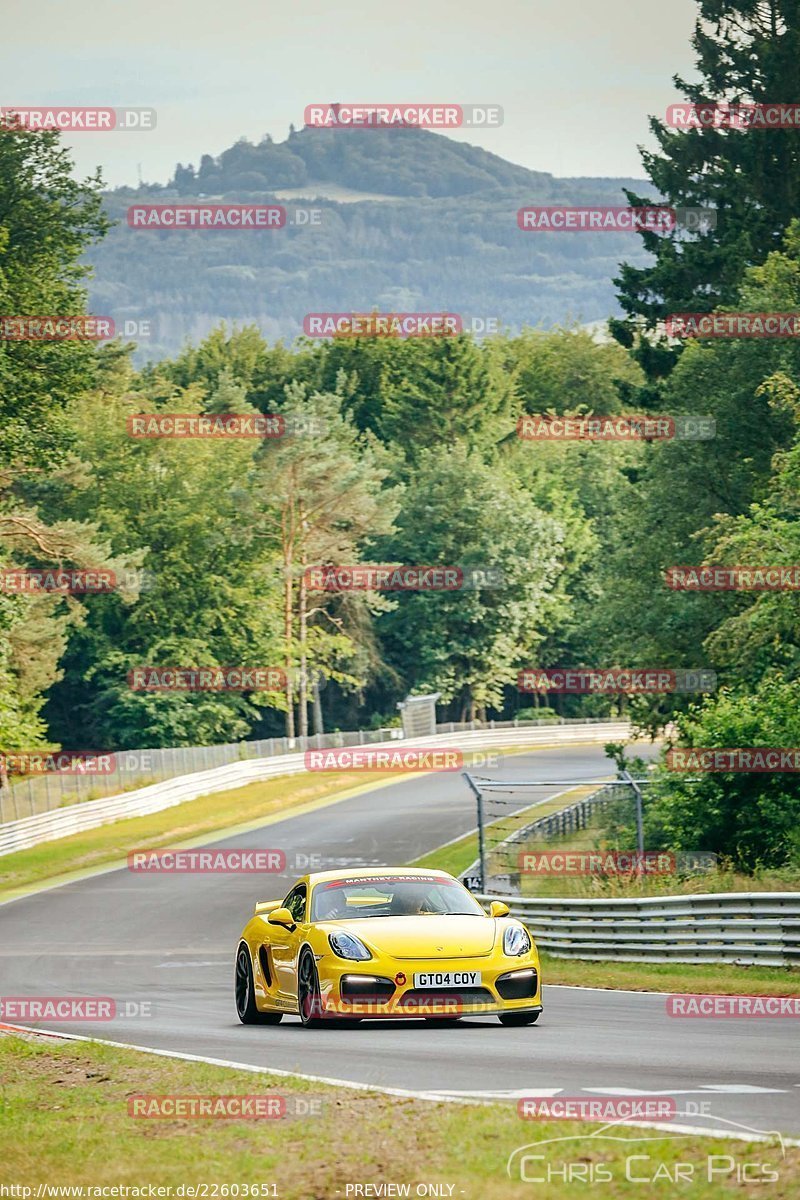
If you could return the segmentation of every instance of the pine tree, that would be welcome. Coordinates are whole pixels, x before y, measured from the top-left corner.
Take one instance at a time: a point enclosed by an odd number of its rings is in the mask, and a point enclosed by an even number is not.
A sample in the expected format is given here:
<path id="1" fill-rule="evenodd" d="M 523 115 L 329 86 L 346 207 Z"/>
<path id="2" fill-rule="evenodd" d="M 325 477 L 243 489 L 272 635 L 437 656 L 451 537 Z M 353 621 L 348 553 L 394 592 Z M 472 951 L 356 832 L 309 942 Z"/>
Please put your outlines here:
<path id="1" fill-rule="evenodd" d="M 637 329 L 653 330 L 672 311 L 709 311 L 732 302 L 746 267 L 763 262 L 769 252 L 778 248 L 791 218 L 798 215 L 800 195 L 800 128 L 746 129 L 707 127 L 677 130 L 654 116 L 649 125 L 660 146 L 656 152 L 642 151 L 644 167 L 659 195 L 657 201 L 678 208 L 712 208 L 716 214 L 716 227 L 691 234 L 679 227 L 668 235 L 646 231 L 640 236 L 656 262 L 642 269 L 624 263 L 616 282 L 626 318 L 612 322 L 612 332 L 623 345 L 632 346 Z M 677 75 L 673 82 L 692 104 L 796 104 L 800 96 L 800 0 L 698 0 L 699 14 L 692 40 L 700 81 L 690 84 Z M 668 374 L 679 353 L 663 342 L 641 339 L 636 354 L 651 379 Z M 626 189 L 631 206 L 647 205 L 655 202 Z"/>

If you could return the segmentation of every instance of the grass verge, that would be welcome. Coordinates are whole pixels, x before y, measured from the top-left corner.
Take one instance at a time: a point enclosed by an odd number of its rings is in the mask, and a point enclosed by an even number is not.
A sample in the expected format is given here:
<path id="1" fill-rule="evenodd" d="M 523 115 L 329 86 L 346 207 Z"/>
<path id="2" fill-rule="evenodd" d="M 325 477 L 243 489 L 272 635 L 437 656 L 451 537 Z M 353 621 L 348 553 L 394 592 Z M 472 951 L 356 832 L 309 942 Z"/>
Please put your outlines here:
<path id="1" fill-rule="evenodd" d="M 130 850 L 181 845 L 210 833 L 281 817 L 300 807 L 335 801 L 366 786 L 361 772 L 339 772 L 324 777 L 294 776 L 280 777 L 201 797 L 146 816 L 129 818 L 0 857 L 0 901 L 43 881 L 55 882 L 68 875 L 80 874 L 124 859 Z"/>
<path id="2" fill-rule="evenodd" d="M 439 1104 L 240 1071 L 172 1060 L 94 1043 L 64 1043 L 0 1035 L 0 1125 L 4 1183 L 31 1188 L 34 1197 L 39 1185 L 146 1188 L 150 1185 L 173 1189 L 206 1185 L 205 1196 L 245 1196 L 244 1185 L 259 1189 L 249 1194 L 291 1200 L 404 1194 L 385 1185 L 408 1186 L 410 1196 L 420 1195 L 418 1184 L 439 1185 L 432 1195 L 479 1200 L 502 1200 L 522 1194 L 519 1166 L 511 1179 L 506 1174 L 507 1157 L 517 1148 L 548 1139 L 567 1139 L 529 1148 L 544 1158 L 524 1165 L 527 1176 L 554 1173 L 545 1195 L 559 1199 L 580 1193 L 591 1177 L 602 1175 L 603 1195 L 611 1200 L 643 1193 L 626 1178 L 626 1157 L 636 1155 L 634 1177 L 668 1185 L 659 1194 L 686 1190 L 669 1184 L 678 1163 L 692 1167 L 691 1196 L 702 1199 L 763 1193 L 764 1182 L 736 1185 L 735 1168 L 746 1162 L 777 1173 L 768 1190 L 772 1200 L 787 1200 L 800 1190 L 800 1149 L 638 1129 L 614 1127 L 613 1135 L 638 1139 L 629 1143 L 593 1136 L 601 1127 L 577 1122 L 520 1120 L 514 1105 Z M 213 1096 L 262 1095 L 285 1098 L 289 1114 L 278 1120 L 138 1119 L 127 1115 L 130 1096 L 175 1094 Z M 408 1030 L 417 1048 L 426 1031 Z M 709 1164 L 720 1173 L 709 1179 Z"/>
<path id="3" fill-rule="evenodd" d="M 741 995 L 770 995 L 793 996 L 800 995 L 800 968 L 752 966 L 742 967 L 731 964 L 694 964 L 605 961 L 597 962 L 563 959 L 541 952 L 542 976 L 545 983 L 601 988 L 682 993 Z"/>

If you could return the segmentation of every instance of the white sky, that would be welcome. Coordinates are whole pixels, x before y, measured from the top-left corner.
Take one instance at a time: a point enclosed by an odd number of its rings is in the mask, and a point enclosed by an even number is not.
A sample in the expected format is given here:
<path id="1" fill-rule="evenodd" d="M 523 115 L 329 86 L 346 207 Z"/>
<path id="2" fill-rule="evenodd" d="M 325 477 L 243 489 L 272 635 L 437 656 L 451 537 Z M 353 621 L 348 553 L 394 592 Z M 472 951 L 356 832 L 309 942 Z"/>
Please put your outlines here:
<path id="1" fill-rule="evenodd" d="M 123 105 L 155 107 L 159 114 L 155 132 L 82 133 L 68 138 L 81 175 L 101 166 L 108 184 L 136 183 L 138 163 L 147 181 L 166 181 L 177 161 L 198 163 L 201 152 L 216 154 L 242 135 L 258 141 L 266 131 L 282 142 L 291 122 L 302 127 L 304 106 L 317 101 L 403 101 L 501 104 L 506 112 L 502 128 L 454 133 L 516 163 L 558 175 L 643 175 L 636 146 L 649 140 L 647 114 L 661 115 L 678 96 L 670 80 L 674 72 L 692 75 L 689 40 L 697 10 L 694 0 L 459 0 L 347 0 L 342 6 L 324 0 L 39 0 L 0 0 L 0 105 Z"/>

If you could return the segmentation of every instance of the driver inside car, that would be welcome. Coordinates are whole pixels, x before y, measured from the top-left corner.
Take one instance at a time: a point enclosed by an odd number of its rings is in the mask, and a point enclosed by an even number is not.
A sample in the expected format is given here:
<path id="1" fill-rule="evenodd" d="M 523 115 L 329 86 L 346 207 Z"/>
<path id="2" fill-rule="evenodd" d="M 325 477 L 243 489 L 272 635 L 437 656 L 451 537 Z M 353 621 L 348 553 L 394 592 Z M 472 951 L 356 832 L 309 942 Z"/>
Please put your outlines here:
<path id="1" fill-rule="evenodd" d="M 329 892 L 324 892 L 317 898 L 316 909 L 318 920 L 331 920 L 342 919 L 348 915 L 346 900 L 343 892 L 339 889 L 334 889 Z"/>
<path id="2" fill-rule="evenodd" d="M 417 889 L 401 889 L 393 896 L 390 907 L 390 915 L 420 915 L 426 911 L 423 907 L 425 900 L 425 894 Z"/>

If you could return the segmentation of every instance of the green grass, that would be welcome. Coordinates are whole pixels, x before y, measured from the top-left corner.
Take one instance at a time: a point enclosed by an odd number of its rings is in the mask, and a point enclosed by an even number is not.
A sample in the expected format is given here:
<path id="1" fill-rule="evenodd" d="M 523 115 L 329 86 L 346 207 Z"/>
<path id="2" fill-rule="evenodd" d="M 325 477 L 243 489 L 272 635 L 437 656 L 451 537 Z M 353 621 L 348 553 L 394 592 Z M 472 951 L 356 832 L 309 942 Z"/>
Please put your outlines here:
<path id="1" fill-rule="evenodd" d="M 598 962 L 564 959 L 541 952 L 542 976 L 545 984 L 559 984 L 644 991 L 687 993 L 779 995 L 800 995 L 800 967 L 768 967 L 760 966 L 740 967 L 733 964 L 695 964 L 604 961 Z"/>
<path id="2" fill-rule="evenodd" d="M 338 773 L 322 776 L 290 776 L 273 779 L 202 797 L 147 816 L 130 818 L 0 857 L 0 900 L 43 881 L 52 881 L 66 874 L 85 871 L 123 860 L 130 850 L 178 845 L 229 827 L 270 819 L 301 806 L 331 801 L 347 791 L 366 786 L 360 772 Z"/>
<path id="3" fill-rule="evenodd" d="M 663 895 L 775 891 L 800 891 L 800 868 L 796 867 L 758 871 L 750 876 L 723 864 L 715 869 L 684 873 L 598 875 L 564 875 L 522 874 L 521 879 L 521 893 L 526 896 L 592 898 L 632 898 Z M 620 845 L 604 830 L 601 812 L 586 828 L 576 833 L 548 840 L 530 839 L 521 844 L 515 851 L 515 858 L 518 851 L 542 852 L 555 851 L 631 851 L 630 845 Z"/>
<path id="4" fill-rule="evenodd" d="M 172 1060 L 95 1043 L 58 1043 L 0 1035 L 0 1142 L 3 1146 L 2 1183 L 36 1188 L 40 1185 L 167 1187 L 208 1184 L 207 1196 L 226 1195 L 225 1186 L 273 1185 L 280 1200 L 346 1200 L 348 1185 L 410 1184 L 412 1197 L 419 1183 L 438 1183 L 456 1200 L 504 1200 L 542 1192 L 506 1175 L 506 1161 L 514 1149 L 550 1137 L 576 1139 L 531 1149 L 546 1156 L 535 1170 L 603 1170 L 614 1177 L 602 1185 L 602 1196 L 615 1200 L 635 1194 L 625 1176 L 625 1155 L 648 1155 L 648 1162 L 636 1161 L 637 1174 L 673 1173 L 676 1162 L 693 1164 L 696 1177 L 689 1194 L 699 1200 L 764 1194 L 764 1184 L 732 1186 L 721 1181 L 707 1182 L 708 1156 L 734 1156 L 737 1162 L 772 1163 L 780 1178 L 769 1186 L 770 1200 L 786 1200 L 800 1189 L 800 1150 L 787 1146 L 784 1158 L 778 1146 L 687 1136 L 672 1140 L 654 1131 L 626 1129 L 623 1135 L 655 1139 L 631 1144 L 588 1136 L 600 1127 L 577 1122 L 521 1120 L 514 1104 L 468 1105 L 425 1102 L 345 1088 L 336 1089 L 305 1081 Z M 214 1096 L 250 1095 L 283 1096 L 292 1114 L 279 1120 L 143 1119 L 128 1116 L 129 1096 L 170 1094 Z M 582 1183 L 566 1183 L 557 1178 L 543 1193 L 558 1200 L 584 1193 Z M 418 1050 L 424 1029 L 408 1028 L 408 1036 Z M 684 1190 L 667 1185 L 656 1194 L 670 1196 Z M 538 1030 L 530 1030 L 533 1053 Z"/>

